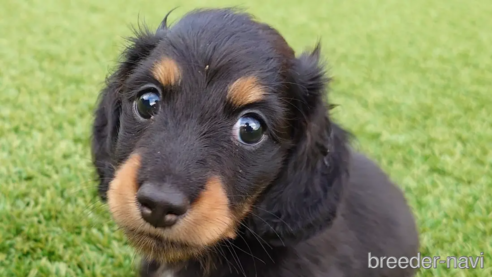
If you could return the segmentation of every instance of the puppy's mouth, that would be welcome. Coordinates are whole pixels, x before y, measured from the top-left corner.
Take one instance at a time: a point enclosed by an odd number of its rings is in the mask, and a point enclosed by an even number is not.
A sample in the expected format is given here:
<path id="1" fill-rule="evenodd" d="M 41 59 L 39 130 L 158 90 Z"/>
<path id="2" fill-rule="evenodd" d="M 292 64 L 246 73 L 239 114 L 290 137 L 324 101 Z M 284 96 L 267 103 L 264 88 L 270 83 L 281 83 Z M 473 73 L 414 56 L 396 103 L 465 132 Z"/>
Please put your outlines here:
<path id="1" fill-rule="evenodd" d="M 177 262 L 201 255 L 209 248 L 223 240 L 235 238 L 238 219 L 229 207 L 229 201 L 219 176 L 214 176 L 208 179 L 203 190 L 187 212 L 177 223 L 168 228 L 156 228 L 148 223 L 142 218 L 136 198 L 138 188 L 137 183 L 137 175 L 141 158 L 139 154 L 132 154 L 121 166 L 116 173 L 114 178 L 109 187 L 108 194 L 108 203 L 110 211 L 114 220 L 124 232 L 129 241 L 140 253 L 149 258 L 166 263 Z"/>

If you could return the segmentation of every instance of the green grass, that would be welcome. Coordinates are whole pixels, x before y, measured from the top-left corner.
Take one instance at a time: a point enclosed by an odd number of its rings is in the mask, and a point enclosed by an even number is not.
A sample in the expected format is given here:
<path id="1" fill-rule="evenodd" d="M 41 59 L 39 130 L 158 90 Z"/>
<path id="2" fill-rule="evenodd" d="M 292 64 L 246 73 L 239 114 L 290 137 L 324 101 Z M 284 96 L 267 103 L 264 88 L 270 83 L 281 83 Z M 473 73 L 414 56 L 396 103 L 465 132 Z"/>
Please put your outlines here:
<path id="1" fill-rule="evenodd" d="M 331 74 L 334 78 L 331 100 L 340 105 L 334 112 L 336 118 L 358 137 L 356 146 L 374 158 L 404 190 L 417 218 L 422 240 L 422 256 L 477 256 L 484 252 L 485 269 L 447 269 L 444 264 L 435 269 L 422 269 L 418 276 L 492 276 L 492 151 L 491 83 L 492 79 L 492 2 L 487 0 L 398 1 L 394 0 L 308 1 L 281 0 L 227 1 L 141 1 L 107 1 L 1 0 L 0 11 L 0 276 L 132 276 L 136 257 L 112 221 L 106 209 L 96 198 L 89 152 L 91 113 L 105 76 L 114 64 L 132 25 L 143 19 L 154 28 L 169 9 L 180 6 L 171 16 L 172 21 L 194 7 L 242 5 L 259 18 L 279 29 L 296 51 L 311 48 L 321 37 L 324 57 L 329 61 Z"/>

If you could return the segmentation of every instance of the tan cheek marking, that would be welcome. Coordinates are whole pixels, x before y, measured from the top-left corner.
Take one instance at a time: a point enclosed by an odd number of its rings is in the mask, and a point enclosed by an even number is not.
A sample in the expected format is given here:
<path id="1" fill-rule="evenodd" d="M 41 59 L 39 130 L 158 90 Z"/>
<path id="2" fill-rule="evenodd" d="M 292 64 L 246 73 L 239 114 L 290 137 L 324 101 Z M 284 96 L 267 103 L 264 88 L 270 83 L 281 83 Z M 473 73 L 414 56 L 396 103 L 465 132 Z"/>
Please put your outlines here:
<path id="1" fill-rule="evenodd" d="M 117 171 L 113 180 L 109 185 L 108 196 L 108 205 L 111 213 L 116 223 L 130 228 L 138 228 L 139 224 L 142 222 L 136 201 L 137 186 L 136 177 L 137 172 L 140 165 L 140 156 L 137 154 L 133 154 Z"/>
<path id="2" fill-rule="evenodd" d="M 179 82 L 181 76 L 179 68 L 175 61 L 167 57 L 165 57 L 154 65 L 152 72 L 153 76 L 164 86 L 169 85 L 173 85 Z"/>
<path id="3" fill-rule="evenodd" d="M 141 158 L 139 154 L 132 154 L 120 167 L 117 171 L 113 180 L 109 185 L 108 196 L 108 205 L 114 220 L 117 224 L 125 229 L 136 230 L 153 235 L 163 237 L 164 232 L 149 225 L 142 219 L 136 198 L 138 188 L 137 185 L 137 174 L 139 167 L 140 169 Z"/>
<path id="4" fill-rule="evenodd" d="M 173 238 L 183 241 L 187 241 L 199 245 L 209 245 L 216 242 L 221 239 L 228 237 L 235 237 L 235 223 L 234 217 L 229 207 L 229 201 L 223 186 L 222 182 L 218 176 L 212 176 L 207 182 L 204 190 L 200 195 L 198 199 L 192 206 L 187 216 L 181 220 L 173 230 Z"/>
<path id="5" fill-rule="evenodd" d="M 227 96 L 227 100 L 234 106 L 239 107 L 259 101 L 263 99 L 265 95 L 265 91 L 264 90 L 259 83 L 256 77 L 252 76 L 242 77 L 235 81 L 229 88 Z"/>

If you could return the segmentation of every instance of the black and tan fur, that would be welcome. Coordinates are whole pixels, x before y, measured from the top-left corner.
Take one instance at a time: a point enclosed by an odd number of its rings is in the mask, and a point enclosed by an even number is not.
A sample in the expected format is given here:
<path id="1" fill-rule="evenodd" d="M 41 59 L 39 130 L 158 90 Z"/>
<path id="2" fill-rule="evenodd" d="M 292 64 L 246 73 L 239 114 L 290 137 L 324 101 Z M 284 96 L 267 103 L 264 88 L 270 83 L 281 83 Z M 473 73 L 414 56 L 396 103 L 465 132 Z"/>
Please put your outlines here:
<path id="1" fill-rule="evenodd" d="M 321 62 L 319 46 L 312 52 L 297 56 L 276 30 L 254 20 L 247 14 L 229 9 L 193 10 L 170 28 L 165 19 L 156 32 L 140 31 L 132 40 L 115 72 L 108 78 L 95 114 L 92 145 L 95 166 L 99 177 L 99 191 L 102 199 L 107 200 L 112 216 L 144 259 L 141 270 L 143 276 L 197 277 L 201 276 L 326 277 L 404 277 L 413 276 L 414 269 L 370 269 L 367 264 L 369 251 L 374 256 L 410 257 L 416 255 L 419 244 L 414 219 L 401 192 L 372 161 L 350 148 L 347 133 L 330 119 L 325 98 L 328 81 Z M 152 184 L 154 192 L 168 198 L 170 194 L 186 198 L 182 205 L 186 211 L 181 217 L 171 214 L 169 218 L 178 222 L 169 227 L 154 227 L 142 218 L 142 205 L 136 197 L 144 184 Z M 260 118 L 264 128 L 264 139 L 254 145 L 245 145 L 236 139 L 233 128 L 240 117 L 251 113 Z M 134 103 L 150 88 L 159 98 L 157 112 L 147 120 L 137 116 Z"/>

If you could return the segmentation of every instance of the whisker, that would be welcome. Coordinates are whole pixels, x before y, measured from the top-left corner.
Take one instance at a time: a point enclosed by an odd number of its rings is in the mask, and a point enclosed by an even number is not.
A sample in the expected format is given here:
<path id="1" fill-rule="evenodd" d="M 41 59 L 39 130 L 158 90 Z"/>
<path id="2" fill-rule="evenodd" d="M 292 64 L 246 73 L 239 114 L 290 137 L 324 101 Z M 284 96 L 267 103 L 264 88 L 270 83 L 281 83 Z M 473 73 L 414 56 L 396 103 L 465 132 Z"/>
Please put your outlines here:
<path id="1" fill-rule="evenodd" d="M 278 216 L 271 212 L 258 206 L 253 204 L 254 205 L 250 205 L 253 207 L 263 211 L 270 214 L 274 216 L 287 226 L 293 233 L 294 231 L 287 222 L 286 222 Z"/>
<path id="2" fill-rule="evenodd" d="M 270 248 L 271 249 L 273 249 L 273 247 L 272 247 L 258 235 L 252 230 L 244 224 L 245 223 L 240 222 L 241 225 L 249 230 L 259 243 L 262 248 L 265 252 L 272 262 L 274 262 L 273 258 L 271 256 L 265 248 L 263 244 L 260 240 L 260 239 L 264 241 Z"/>

